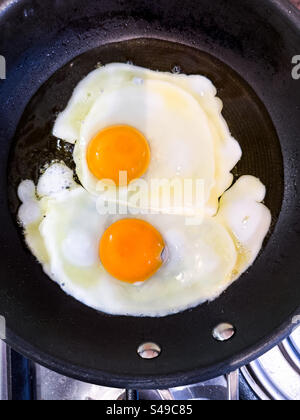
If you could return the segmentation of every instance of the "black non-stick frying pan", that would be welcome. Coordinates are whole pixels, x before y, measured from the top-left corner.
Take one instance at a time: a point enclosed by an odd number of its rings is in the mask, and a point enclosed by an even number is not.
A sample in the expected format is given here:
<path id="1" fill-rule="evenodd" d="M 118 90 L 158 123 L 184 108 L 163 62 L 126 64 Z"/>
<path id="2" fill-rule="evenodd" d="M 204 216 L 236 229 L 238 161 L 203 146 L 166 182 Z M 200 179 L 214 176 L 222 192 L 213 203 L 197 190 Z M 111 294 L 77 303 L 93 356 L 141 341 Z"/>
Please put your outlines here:
<path id="1" fill-rule="evenodd" d="M 85 381 L 117 387 L 146 388 L 162 388 L 204 380 L 232 370 L 259 356 L 290 333 L 300 309 L 300 81 L 291 59 L 300 53 L 300 13 L 284 0 L 162 0 L 158 1 L 136 0 L 0 0 L 0 55 L 5 56 L 7 79 L 0 81 L 1 110 L 0 115 L 0 221 L 0 313 L 7 321 L 7 343 L 26 356 L 52 369 Z M 162 71 L 171 71 L 176 65 L 186 74 L 204 74 L 214 82 L 224 103 L 224 115 L 234 136 L 240 141 L 245 155 L 235 171 L 235 175 L 250 174 L 257 176 L 266 184 L 268 191 L 266 203 L 272 211 L 273 225 L 260 256 L 251 269 L 216 301 L 173 316 L 154 319 L 110 316 L 93 310 L 65 295 L 44 273 L 24 244 L 21 232 L 16 222 L 16 213 L 19 203 L 16 197 L 16 188 L 20 180 L 26 178 L 37 179 L 40 167 L 52 158 L 63 158 L 72 167 L 71 148 L 58 149 L 50 134 L 55 117 L 65 106 L 76 84 L 100 62 L 104 63 L 127 62 Z M 235 326 L 236 334 L 228 342 L 217 342 L 212 335 L 214 327 L 223 322 L 228 322 Z M 156 343 L 162 348 L 161 356 L 152 360 L 141 359 L 136 352 L 139 345 L 148 341 Z"/>

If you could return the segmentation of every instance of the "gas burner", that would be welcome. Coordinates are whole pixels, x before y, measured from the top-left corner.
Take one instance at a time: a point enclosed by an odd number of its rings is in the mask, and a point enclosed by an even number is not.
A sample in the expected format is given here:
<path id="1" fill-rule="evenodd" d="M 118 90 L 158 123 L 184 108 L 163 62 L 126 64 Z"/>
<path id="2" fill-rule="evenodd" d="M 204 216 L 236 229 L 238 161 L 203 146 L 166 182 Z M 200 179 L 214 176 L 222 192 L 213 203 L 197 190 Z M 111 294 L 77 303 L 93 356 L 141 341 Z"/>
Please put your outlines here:
<path id="1" fill-rule="evenodd" d="M 300 400 L 300 327 L 289 338 L 256 361 L 252 363 L 248 366 L 241 369 L 242 374 L 247 382 L 258 397 L 262 400 Z"/>
<path id="2" fill-rule="evenodd" d="M 87 384 L 67 378 L 63 377 L 40 366 L 37 366 L 37 400 L 127 400 L 126 390 L 101 387 Z M 141 390 L 136 393 L 139 400 L 164 400 L 168 401 L 177 400 L 219 400 L 238 399 L 238 371 L 226 377 L 222 377 L 196 385 L 165 390 Z"/>

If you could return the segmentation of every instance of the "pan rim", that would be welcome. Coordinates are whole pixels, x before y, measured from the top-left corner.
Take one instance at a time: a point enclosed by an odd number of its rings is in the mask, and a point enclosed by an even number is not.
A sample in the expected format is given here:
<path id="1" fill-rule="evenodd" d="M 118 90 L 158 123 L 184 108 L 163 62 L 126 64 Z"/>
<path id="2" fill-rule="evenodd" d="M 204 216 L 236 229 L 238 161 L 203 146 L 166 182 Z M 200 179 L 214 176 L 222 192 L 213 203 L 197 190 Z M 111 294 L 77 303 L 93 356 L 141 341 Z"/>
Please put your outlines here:
<path id="1" fill-rule="evenodd" d="M 55 357 L 38 350 L 27 342 L 16 335 L 8 328 L 7 331 L 7 338 L 3 341 L 13 349 L 34 362 L 46 368 L 68 377 L 81 381 L 101 386 L 126 389 L 166 389 L 182 386 L 190 385 L 212 379 L 232 372 L 246 365 L 262 356 L 289 336 L 296 328 L 300 326 L 300 320 L 297 324 L 293 323 L 293 318 L 298 317 L 300 312 L 300 306 L 290 315 L 289 319 L 280 325 L 275 331 L 263 338 L 257 343 L 241 352 L 238 359 L 234 356 L 225 359 L 218 364 L 183 372 L 175 372 L 171 374 L 163 375 L 131 376 L 124 374 L 117 374 L 99 370 L 77 366 L 69 362 L 60 360 Z"/>

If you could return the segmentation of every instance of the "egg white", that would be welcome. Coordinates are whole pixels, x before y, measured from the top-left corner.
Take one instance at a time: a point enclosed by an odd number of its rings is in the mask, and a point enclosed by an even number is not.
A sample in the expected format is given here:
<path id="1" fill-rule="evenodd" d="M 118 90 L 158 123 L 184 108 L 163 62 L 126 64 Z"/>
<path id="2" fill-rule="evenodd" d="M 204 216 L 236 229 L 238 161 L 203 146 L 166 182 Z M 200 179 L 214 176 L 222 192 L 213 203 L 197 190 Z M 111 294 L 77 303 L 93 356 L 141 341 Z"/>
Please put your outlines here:
<path id="1" fill-rule="evenodd" d="M 184 216 L 146 215 L 141 217 L 153 225 L 163 235 L 168 251 L 168 259 L 159 271 L 149 280 L 143 283 L 132 285 L 118 281 L 108 274 L 101 264 L 98 254 L 99 242 L 105 230 L 113 223 L 122 218 L 132 216 L 101 216 L 97 211 L 97 197 L 90 194 L 70 178 L 72 173 L 62 164 L 54 164 L 41 176 L 37 189 L 31 181 L 23 181 L 19 188 L 19 196 L 23 203 L 19 211 L 19 219 L 23 226 L 27 243 L 49 276 L 60 285 L 65 292 L 85 304 L 97 310 L 112 314 L 139 316 L 164 316 L 182 311 L 217 297 L 250 266 L 260 250 L 262 239 L 268 228 L 270 221 L 270 213 L 260 201 L 264 199 L 265 190 L 260 181 L 253 177 L 243 177 L 225 195 L 217 217 L 206 217 L 200 226 L 186 226 Z M 28 218 L 31 209 L 35 209 L 33 216 Z M 247 189 L 246 185 L 251 185 L 251 194 Z M 250 223 L 243 223 L 246 219 Z"/>
<path id="2" fill-rule="evenodd" d="M 76 87 L 67 107 L 57 118 L 53 131 L 56 137 L 74 144 L 74 159 L 81 186 L 74 181 L 73 172 L 62 163 L 53 163 L 41 176 L 36 187 L 32 181 L 26 180 L 19 185 L 18 193 L 22 204 L 19 210 L 18 218 L 23 227 L 26 243 L 42 266 L 46 274 L 68 294 L 85 304 L 97 310 L 116 315 L 149 316 L 167 316 L 215 299 L 250 267 L 258 255 L 271 224 L 271 214 L 263 203 L 267 189 L 256 177 L 243 176 L 229 189 L 233 181 L 232 170 L 243 154 L 238 143 L 231 135 L 227 124 L 222 115 L 222 103 L 212 82 L 205 77 L 156 72 L 126 64 L 110 64 L 92 72 Z M 102 266 L 98 253 L 100 239 L 107 228 L 114 222 L 133 215 L 99 215 L 99 202 L 107 197 L 99 198 L 98 181 L 90 172 L 86 160 L 87 147 L 92 138 L 102 129 L 119 124 L 130 125 L 141 131 L 148 140 L 151 151 L 151 163 L 143 179 L 150 182 L 154 179 L 202 179 L 204 183 L 205 217 L 199 225 L 189 225 L 183 215 L 157 214 L 139 214 L 135 216 L 149 222 L 163 235 L 167 248 L 167 259 L 159 271 L 148 281 L 134 285 L 115 280 Z"/>
<path id="3" fill-rule="evenodd" d="M 100 131 L 107 127 L 122 124 L 133 126 L 144 134 L 149 143 L 151 151 L 151 161 L 147 172 L 142 178 L 149 183 L 154 179 L 171 179 L 175 178 L 195 180 L 199 179 L 204 181 L 204 190 L 205 202 L 209 200 L 210 192 L 215 184 L 215 169 L 213 141 L 206 116 L 198 102 L 183 90 L 166 82 L 149 80 L 141 86 L 130 82 L 121 87 L 103 94 L 98 98 L 82 126 L 80 138 L 75 147 L 74 156 L 78 176 L 85 189 L 91 193 L 97 194 L 97 187 L 99 180 L 90 173 L 86 160 L 87 148 L 91 139 Z"/>
<path id="4" fill-rule="evenodd" d="M 86 149 L 93 136 L 103 128 L 120 123 L 131 125 L 139 129 L 148 139 L 152 152 L 152 164 L 146 175 L 146 179 L 158 178 L 162 175 L 195 178 L 202 178 L 205 183 L 206 214 L 215 215 L 218 208 L 218 199 L 231 184 L 233 180 L 231 171 L 241 157 L 242 153 L 239 144 L 231 135 L 228 127 L 222 115 L 222 101 L 216 97 L 217 92 L 211 81 L 202 76 L 156 72 L 130 65 L 114 63 L 100 68 L 92 72 L 77 86 L 67 107 L 58 117 L 53 132 L 56 137 L 72 143 L 76 143 L 74 155 L 78 177 L 85 188 L 93 194 L 97 194 L 97 181 L 88 168 L 86 161 Z M 158 104 L 154 97 L 159 89 L 161 100 Z"/>
<path id="5" fill-rule="evenodd" d="M 220 201 L 220 209 L 216 218 L 222 225 L 226 227 L 231 234 L 239 254 L 235 275 L 236 279 L 252 265 L 262 248 L 263 242 L 269 231 L 272 220 L 271 211 L 263 204 L 266 194 L 266 188 L 258 178 L 251 176 L 241 176 L 238 180 L 229 190 L 225 192 Z"/>

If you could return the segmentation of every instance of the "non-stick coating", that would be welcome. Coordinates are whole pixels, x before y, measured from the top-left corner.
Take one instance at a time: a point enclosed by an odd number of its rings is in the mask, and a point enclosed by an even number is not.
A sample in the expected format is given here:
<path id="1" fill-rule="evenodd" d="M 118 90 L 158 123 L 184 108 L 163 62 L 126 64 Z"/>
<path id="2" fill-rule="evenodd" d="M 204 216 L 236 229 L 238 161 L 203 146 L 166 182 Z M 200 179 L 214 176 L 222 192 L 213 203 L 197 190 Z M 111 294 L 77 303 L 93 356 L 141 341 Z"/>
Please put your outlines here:
<path id="1" fill-rule="evenodd" d="M 129 0 L 125 2 L 115 0 L 29 1 L 0 2 L 0 53 L 7 58 L 7 80 L 0 83 L 1 110 L 0 117 L 0 181 L 1 251 L 0 274 L 0 313 L 6 317 L 8 329 L 7 342 L 26 355 L 56 370 L 87 381 L 120 387 L 159 388 L 189 383 L 209 378 L 233 369 L 256 357 L 290 332 L 292 317 L 299 313 L 300 292 L 299 279 L 300 200 L 297 189 L 299 184 L 300 82 L 292 79 L 292 56 L 299 54 L 300 24 L 299 15 L 294 9 L 290 12 L 285 2 L 267 0 L 235 1 L 187 0 L 183 1 L 167 0 L 154 2 Z M 131 38 L 158 38 L 194 47 L 215 57 L 227 64 L 251 86 L 265 106 L 277 131 L 281 146 L 284 165 L 284 199 L 280 217 L 263 253 L 249 272 L 216 301 L 185 313 L 161 319 L 142 319 L 110 316 L 99 314 L 66 296 L 43 275 L 40 267 L 25 248 L 8 204 L 8 164 L 16 128 L 27 104 L 40 87 L 58 69 L 80 54 L 104 44 Z M 224 343 L 214 341 L 211 334 L 213 327 L 223 321 L 233 322 L 238 332 L 231 341 Z M 153 361 L 142 361 L 136 354 L 137 345 L 148 340 L 159 343 L 163 350 L 161 356 Z M 257 159 L 265 159 L 267 166 L 278 165 L 262 153 Z M 179 64 L 174 56 L 174 64 Z"/>

